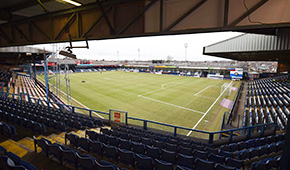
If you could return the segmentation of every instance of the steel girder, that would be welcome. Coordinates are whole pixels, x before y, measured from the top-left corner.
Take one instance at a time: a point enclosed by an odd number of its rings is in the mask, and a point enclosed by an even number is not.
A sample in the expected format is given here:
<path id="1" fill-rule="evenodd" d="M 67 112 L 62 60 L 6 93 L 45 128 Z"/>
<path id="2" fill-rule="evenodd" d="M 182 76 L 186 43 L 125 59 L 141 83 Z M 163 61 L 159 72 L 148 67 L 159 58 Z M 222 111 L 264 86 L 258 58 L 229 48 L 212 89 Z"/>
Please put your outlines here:
<path id="1" fill-rule="evenodd" d="M 103 1 L 97 0 L 96 3 L 86 5 L 67 10 L 51 12 L 41 15 L 10 22 L 0 25 L 0 47 L 33 44 L 63 42 L 68 42 L 71 35 L 73 41 L 108 39 L 114 38 L 180 34 L 224 31 L 259 32 L 263 33 L 274 32 L 276 28 L 290 27 L 290 6 L 286 0 L 277 0 L 273 1 L 265 0 L 253 0 L 249 1 L 241 0 L 111 0 Z M 251 21 L 248 16 L 251 16 Z"/>

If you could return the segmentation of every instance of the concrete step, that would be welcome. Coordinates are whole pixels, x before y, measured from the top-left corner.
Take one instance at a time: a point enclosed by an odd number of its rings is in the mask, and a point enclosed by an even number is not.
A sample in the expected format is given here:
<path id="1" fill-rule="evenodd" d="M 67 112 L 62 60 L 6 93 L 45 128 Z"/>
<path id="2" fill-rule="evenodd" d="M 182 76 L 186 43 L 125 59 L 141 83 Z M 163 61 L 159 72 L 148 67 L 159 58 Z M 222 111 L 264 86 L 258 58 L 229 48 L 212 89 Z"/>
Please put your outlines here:
<path id="1" fill-rule="evenodd" d="M 65 143 L 65 137 L 63 137 L 59 135 L 55 134 L 52 134 L 46 137 L 51 141 L 55 141 L 57 143 L 64 145 Z"/>
<path id="2" fill-rule="evenodd" d="M 18 143 L 19 143 L 27 148 L 31 149 L 33 152 L 35 148 L 34 147 L 34 140 L 32 138 L 28 137 L 27 137 L 25 138 L 24 138 L 18 141 Z"/>
<path id="3" fill-rule="evenodd" d="M 6 150 L 12 152 L 21 158 L 27 154 L 33 152 L 33 149 L 31 149 L 23 145 L 22 144 L 10 139 L 9 139 L 5 141 L 1 143 L 0 142 L 0 146 L 4 147 Z"/>

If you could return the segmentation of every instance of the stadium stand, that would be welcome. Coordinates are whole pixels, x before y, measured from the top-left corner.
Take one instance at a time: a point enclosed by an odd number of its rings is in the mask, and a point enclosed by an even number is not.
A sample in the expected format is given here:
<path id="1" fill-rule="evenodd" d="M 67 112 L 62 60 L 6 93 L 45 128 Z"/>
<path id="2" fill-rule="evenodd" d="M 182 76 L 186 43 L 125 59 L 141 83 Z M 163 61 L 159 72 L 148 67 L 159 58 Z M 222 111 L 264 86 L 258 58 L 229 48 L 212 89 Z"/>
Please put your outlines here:
<path id="1" fill-rule="evenodd" d="M 56 162 L 60 169 L 75 169 L 79 168 L 84 169 L 110 169 L 114 170 L 121 169 L 156 169 L 184 169 L 188 170 L 193 169 L 210 169 L 214 170 L 225 169 L 264 169 L 279 168 L 285 140 L 285 133 L 279 133 L 273 135 L 250 139 L 243 139 L 238 142 L 232 142 L 218 146 L 193 140 L 179 136 L 178 137 L 160 132 L 156 132 L 130 126 L 116 126 L 106 127 L 100 119 L 76 113 L 69 112 L 28 100 L 21 101 L 15 98 L 2 96 L 0 100 L 0 131 L 9 138 L 15 139 L 18 135 L 15 128 L 30 132 L 34 135 L 27 146 L 33 149 L 36 155 L 44 155 L 43 159 L 49 162 Z M 281 86 L 271 79 L 267 79 L 251 81 L 247 83 L 247 94 L 243 122 L 244 126 L 260 124 L 277 121 L 279 131 L 285 128 L 289 111 L 286 104 L 290 102 L 288 95 L 290 91 L 288 87 Z M 31 95 L 37 94 L 36 89 L 41 87 L 34 86 L 32 81 L 27 77 L 21 75 L 20 78 L 26 84 L 25 88 L 17 88 Z M 9 158 L 14 161 L 14 165 L 20 165 L 15 158 Z M 36 167 L 40 167 L 38 163 L 32 162 Z M 51 134 L 50 131 L 57 132 L 56 134 Z M 32 165 L 30 169 L 36 168 Z M 33 148 L 30 146 L 33 141 Z M 3 159 L 5 163 L 6 158 Z M 258 131 L 262 130 L 257 128 Z"/>

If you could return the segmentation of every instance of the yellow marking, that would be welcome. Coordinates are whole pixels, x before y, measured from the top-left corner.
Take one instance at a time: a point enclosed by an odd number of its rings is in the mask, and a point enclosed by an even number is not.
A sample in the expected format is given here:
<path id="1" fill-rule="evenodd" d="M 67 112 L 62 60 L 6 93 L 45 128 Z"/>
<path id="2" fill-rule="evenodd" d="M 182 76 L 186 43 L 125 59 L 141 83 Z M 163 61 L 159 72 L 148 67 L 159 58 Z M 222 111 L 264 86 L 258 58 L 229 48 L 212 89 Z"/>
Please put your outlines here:
<path id="1" fill-rule="evenodd" d="M 24 147 L 19 146 L 20 144 L 14 141 L 9 139 L 10 140 L 3 141 L 5 142 L 0 143 L 0 145 L 6 149 L 6 150 L 11 152 L 15 154 L 21 158 L 27 154 L 28 152 L 29 151 L 23 148 Z"/>

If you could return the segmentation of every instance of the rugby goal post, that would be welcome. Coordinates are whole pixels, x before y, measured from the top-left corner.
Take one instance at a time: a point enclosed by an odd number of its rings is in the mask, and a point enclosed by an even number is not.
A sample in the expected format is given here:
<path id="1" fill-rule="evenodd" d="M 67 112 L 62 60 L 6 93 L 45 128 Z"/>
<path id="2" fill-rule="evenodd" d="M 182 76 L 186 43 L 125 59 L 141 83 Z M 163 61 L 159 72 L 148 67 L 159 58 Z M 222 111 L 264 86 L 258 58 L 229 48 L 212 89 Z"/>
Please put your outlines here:
<path id="1" fill-rule="evenodd" d="M 232 87 L 232 82 L 230 83 L 225 83 L 221 86 L 221 90 L 220 94 L 224 93 L 229 96 L 231 95 Z"/>
<path id="2" fill-rule="evenodd" d="M 128 112 L 124 111 L 117 110 L 113 109 L 110 109 L 109 112 L 109 120 L 111 125 L 126 125 L 127 127 L 127 118 Z"/>

